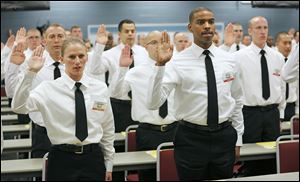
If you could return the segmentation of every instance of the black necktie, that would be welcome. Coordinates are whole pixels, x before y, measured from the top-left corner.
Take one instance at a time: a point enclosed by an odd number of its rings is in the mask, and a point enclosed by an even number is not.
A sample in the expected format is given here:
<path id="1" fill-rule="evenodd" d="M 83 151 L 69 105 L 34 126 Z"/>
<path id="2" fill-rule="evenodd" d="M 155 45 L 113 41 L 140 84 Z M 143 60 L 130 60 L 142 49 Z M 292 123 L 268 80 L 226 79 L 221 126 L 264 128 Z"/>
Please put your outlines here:
<path id="1" fill-rule="evenodd" d="M 80 82 L 76 82 L 75 84 L 76 88 L 75 93 L 75 112 L 76 126 L 76 130 L 75 135 L 80 141 L 84 141 L 87 137 L 88 136 L 87 121 L 86 111 L 84 95 L 80 89 L 81 84 Z"/>
<path id="2" fill-rule="evenodd" d="M 265 54 L 265 51 L 263 50 L 260 51 L 261 57 L 261 66 L 262 82 L 262 95 L 265 100 L 267 100 L 270 96 L 270 92 L 269 79 L 268 68 L 267 61 L 264 54 Z"/>
<path id="3" fill-rule="evenodd" d="M 212 128 L 218 125 L 218 118 L 219 120 L 218 111 L 218 99 L 216 83 L 215 75 L 213 66 L 212 61 L 209 55 L 210 51 L 208 50 L 206 50 L 202 53 L 207 56 L 205 58 L 205 63 L 207 78 L 207 84 L 208 90 L 207 88 L 208 97 L 208 101 L 207 122 L 208 126 Z"/>
<path id="4" fill-rule="evenodd" d="M 238 44 L 237 43 L 236 48 L 237 51 L 241 49 L 240 48 Z"/>
<path id="5" fill-rule="evenodd" d="M 168 114 L 168 104 L 167 99 L 161 107 L 160 105 L 159 112 L 160 117 L 162 117 L 164 119 Z"/>
<path id="6" fill-rule="evenodd" d="M 59 66 L 60 62 L 54 62 L 53 65 L 55 66 L 54 73 L 54 80 L 60 77 L 61 77 L 61 75 L 60 70 L 58 66 Z"/>
<path id="7" fill-rule="evenodd" d="M 130 55 L 132 59 L 132 63 L 129 68 L 130 69 L 134 67 L 134 60 L 133 51 L 134 50 L 130 49 Z M 128 93 L 128 97 L 131 98 L 132 98 L 132 91 L 129 91 Z"/>
<path id="8" fill-rule="evenodd" d="M 288 99 L 289 95 L 289 85 L 290 84 L 286 83 L 286 101 Z M 289 58 L 285 58 L 285 63 L 288 59 Z"/>

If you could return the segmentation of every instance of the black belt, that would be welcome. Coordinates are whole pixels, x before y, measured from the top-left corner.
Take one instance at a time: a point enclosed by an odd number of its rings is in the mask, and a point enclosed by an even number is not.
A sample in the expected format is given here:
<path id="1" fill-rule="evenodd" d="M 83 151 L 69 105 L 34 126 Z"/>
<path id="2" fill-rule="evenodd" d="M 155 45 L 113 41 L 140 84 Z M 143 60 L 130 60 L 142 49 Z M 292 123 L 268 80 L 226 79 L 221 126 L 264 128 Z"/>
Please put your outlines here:
<path id="1" fill-rule="evenodd" d="M 56 149 L 66 152 L 69 152 L 77 154 L 81 154 L 94 151 L 95 150 L 100 148 L 99 144 L 97 143 L 92 143 L 94 144 L 89 144 L 80 146 L 76 145 L 68 144 L 52 145 L 53 148 Z"/>
<path id="2" fill-rule="evenodd" d="M 244 109 L 249 110 L 253 110 L 268 111 L 279 107 L 277 106 L 280 104 L 270 104 L 272 105 L 260 106 L 248 106 L 244 105 L 243 108 Z"/>
<path id="3" fill-rule="evenodd" d="M 110 98 L 111 102 L 118 103 L 122 103 L 131 104 L 131 100 L 119 100 L 121 99 Z"/>
<path id="4" fill-rule="evenodd" d="M 172 122 L 174 123 L 161 125 L 157 125 L 146 123 L 139 123 L 139 127 L 153 130 L 157 131 L 164 132 L 168 131 L 176 127 L 177 126 L 177 122 Z"/>
<path id="5" fill-rule="evenodd" d="M 227 121 L 224 122 L 219 124 L 213 128 L 211 128 L 207 126 L 195 124 L 188 122 L 184 120 L 181 120 L 179 123 L 184 126 L 186 126 L 190 128 L 199 130 L 204 131 L 217 131 L 227 127 L 231 125 L 231 122 Z"/>

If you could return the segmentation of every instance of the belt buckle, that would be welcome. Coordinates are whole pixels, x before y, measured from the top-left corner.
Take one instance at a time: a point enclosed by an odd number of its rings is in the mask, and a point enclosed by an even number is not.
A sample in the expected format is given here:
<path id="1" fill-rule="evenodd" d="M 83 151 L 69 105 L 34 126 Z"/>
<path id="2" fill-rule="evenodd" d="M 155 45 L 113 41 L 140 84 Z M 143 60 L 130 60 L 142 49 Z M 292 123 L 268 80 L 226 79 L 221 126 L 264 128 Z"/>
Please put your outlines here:
<path id="1" fill-rule="evenodd" d="M 162 132 L 164 132 L 168 130 L 166 129 L 168 125 L 161 125 L 160 130 Z"/>
<path id="2" fill-rule="evenodd" d="M 83 145 L 80 145 L 82 146 L 78 146 L 80 147 L 80 151 L 73 152 L 76 154 L 82 154 L 83 152 Z"/>

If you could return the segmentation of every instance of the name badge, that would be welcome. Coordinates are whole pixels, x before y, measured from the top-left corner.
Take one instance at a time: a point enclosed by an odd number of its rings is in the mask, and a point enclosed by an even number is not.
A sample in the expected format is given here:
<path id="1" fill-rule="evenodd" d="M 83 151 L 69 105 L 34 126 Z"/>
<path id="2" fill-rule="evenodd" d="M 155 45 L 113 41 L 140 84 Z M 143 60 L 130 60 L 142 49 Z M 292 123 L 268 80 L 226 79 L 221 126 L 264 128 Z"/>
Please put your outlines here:
<path id="1" fill-rule="evenodd" d="M 229 72 L 228 72 L 224 74 L 223 77 L 223 81 L 225 82 L 229 82 L 235 79 L 234 74 L 235 73 Z"/>
<path id="2" fill-rule="evenodd" d="M 94 101 L 93 105 L 92 110 L 97 111 L 105 111 L 107 106 L 107 103 L 99 101 Z"/>

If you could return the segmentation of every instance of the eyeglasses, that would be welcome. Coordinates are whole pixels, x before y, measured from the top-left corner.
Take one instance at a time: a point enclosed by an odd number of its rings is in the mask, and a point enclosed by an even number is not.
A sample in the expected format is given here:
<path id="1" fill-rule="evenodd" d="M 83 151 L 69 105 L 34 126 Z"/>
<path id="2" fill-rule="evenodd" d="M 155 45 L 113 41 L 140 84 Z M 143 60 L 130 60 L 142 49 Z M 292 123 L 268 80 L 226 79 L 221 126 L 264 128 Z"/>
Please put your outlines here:
<path id="1" fill-rule="evenodd" d="M 153 40 L 147 43 L 146 44 L 146 45 L 151 44 L 151 45 L 155 45 L 159 43 L 157 40 Z"/>

